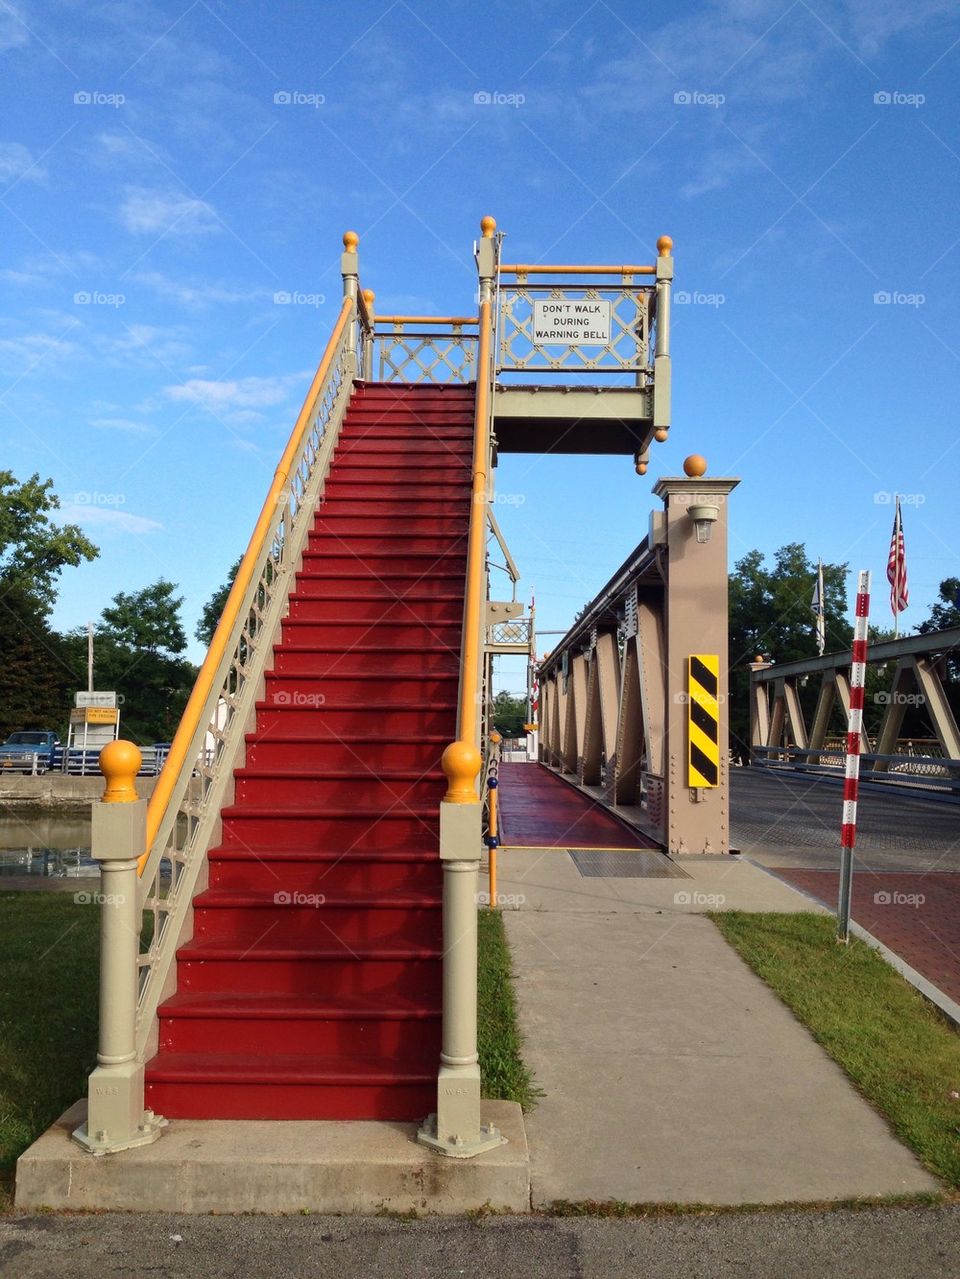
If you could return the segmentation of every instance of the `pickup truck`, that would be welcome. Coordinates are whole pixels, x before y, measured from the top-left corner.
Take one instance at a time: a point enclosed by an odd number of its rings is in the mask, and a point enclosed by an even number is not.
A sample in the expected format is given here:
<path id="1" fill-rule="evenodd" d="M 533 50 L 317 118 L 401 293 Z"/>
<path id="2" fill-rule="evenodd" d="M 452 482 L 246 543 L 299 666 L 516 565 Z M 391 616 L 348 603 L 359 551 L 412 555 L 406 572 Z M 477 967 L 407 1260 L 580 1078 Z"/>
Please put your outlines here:
<path id="1" fill-rule="evenodd" d="M 60 745 L 60 739 L 57 733 L 51 731 L 30 730 L 13 732 L 0 747 L 0 772 L 45 773 L 53 767 L 54 752 Z"/>

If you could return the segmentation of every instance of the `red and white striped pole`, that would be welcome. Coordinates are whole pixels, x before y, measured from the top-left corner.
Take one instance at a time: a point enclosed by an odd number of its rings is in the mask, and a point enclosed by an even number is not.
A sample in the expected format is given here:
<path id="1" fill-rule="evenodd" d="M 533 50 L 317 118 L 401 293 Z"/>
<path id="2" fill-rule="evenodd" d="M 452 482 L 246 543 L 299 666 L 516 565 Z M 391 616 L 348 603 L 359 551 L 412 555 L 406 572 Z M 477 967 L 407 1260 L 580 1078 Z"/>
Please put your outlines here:
<path id="1" fill-rule="evenodd" d="M 850 683 L 850 703 L 848 724 L 841 838 L 841 864 L 838 909 L 837 941 L 848 943 L 852 888 L 853 852 L 855 847 L 860 757 L 862 734 L 870 591 L 870 571 L 864 569 L 858 573 L 858 585 Z"/>

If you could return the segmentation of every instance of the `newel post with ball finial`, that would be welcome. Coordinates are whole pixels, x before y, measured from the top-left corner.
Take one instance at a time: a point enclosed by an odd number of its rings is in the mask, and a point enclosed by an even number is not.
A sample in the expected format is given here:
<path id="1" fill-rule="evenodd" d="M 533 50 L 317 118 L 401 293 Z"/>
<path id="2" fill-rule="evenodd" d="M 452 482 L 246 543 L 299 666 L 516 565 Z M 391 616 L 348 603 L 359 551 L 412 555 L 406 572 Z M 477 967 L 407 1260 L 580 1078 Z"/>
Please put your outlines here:
<path id="1" fill-rule="evenodd" d="M 138 861 L 146 845 L 146 801 L 138 797 L 134 782 L 143 758 L 135 744 L 120 740 L 108 743 L 100 753 L 100 767 L 107 783 L 101 801 L 92 806 L 92 852 L 100 867 L 100 892 L 77 894 L 78 904 L 98 904 L 101 912 L 98 1064 L 89 1077 L 87 1120 L 72 1135 L 88 1152 L 100 1156 L 155 1142 L 166 1122 L 144 1106 L 144 1063 L 138 1059 L 136 1040 L 139 941 L 141 914 L 138 904 Z"/>
<path id="2" fill-rule="evenodd" d="M 359 259 L 358 254 L 359 236 L 355 231 L 349 230 L 343 234 L 342 240 L 344 250 L 341 256 L 341 271 L 343 283 L 343 297 L 352 301 L 354 310 L 347 332 L 345 366 L 346 375 L 352 377 L 357 373 L 357 333 L 356 314 L 359 289 Z"/>

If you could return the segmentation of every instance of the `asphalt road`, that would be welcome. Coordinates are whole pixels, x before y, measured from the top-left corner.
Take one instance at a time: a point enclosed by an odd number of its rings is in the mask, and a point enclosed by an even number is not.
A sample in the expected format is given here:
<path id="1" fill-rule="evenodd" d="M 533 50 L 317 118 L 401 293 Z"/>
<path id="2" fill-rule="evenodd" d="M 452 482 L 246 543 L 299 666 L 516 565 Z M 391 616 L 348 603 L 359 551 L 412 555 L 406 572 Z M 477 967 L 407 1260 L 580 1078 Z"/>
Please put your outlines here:
<path id="1" fill-rule="evenodd" d="M 833 779 L 748 768 L 731 768 L 731 834 L 742 854 L 771 868 L 784 866 L 834 870 L 838 864 L 843 783 Z M 866 782 L 860 788 L 856 852 L 859 865 L 868 869 L 924 872 L 960 870 L 960 803 Z"/>
<path id="2" fill-rule="evenodd" d="M 513 1279 L 613 1279 L 654 1276 L 658 1279 L 711 1279 L 735 1275 L 739 1279 L 879 1279 L 955 1279 L 960 1271 L 960 1206 L 821 1212 L 773 1212 L 628 1221 L 581 1218 L 509 1217 L 478 1220 L 317 1217 L 170 1217 L 155 1215 L 49 1215 L 0 1218 L 0 1274 L 5 1279 L 95 1279 L 155 1276 L 159 1279 L 252 1279 L 266 1276 L 288 1279 L 451 1279 Z"/>

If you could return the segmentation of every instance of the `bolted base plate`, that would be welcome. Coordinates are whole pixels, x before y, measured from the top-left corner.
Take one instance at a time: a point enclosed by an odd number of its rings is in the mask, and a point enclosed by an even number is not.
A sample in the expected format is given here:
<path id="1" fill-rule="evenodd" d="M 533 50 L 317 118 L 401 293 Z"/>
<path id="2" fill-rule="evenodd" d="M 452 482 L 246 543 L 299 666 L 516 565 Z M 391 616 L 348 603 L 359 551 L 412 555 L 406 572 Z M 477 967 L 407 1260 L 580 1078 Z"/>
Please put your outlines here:
<path id="1" fill-rule="evenodd" d="M 481 1124 L 478 1138 L 469 1141 L 458 1137 L 451 1140 L 441 1139 L 437 1133 L 437 1114 L 430 1114 L 417 1133 L 417 1142 L 451 1158 L 467 1159 L 507 1143 L 507 1139 L 494 1124 Z"/>
<path id="2" fill-rule="evenodd" d="M 135 1134 L 124 1140 L 112 1141 L 106 1136 L 100 1138 L 93 1136 L 88 1132 L 86 1123 L 82 1124 L 71 1134 L 73 1140 L 91 1154 L 98 1156 L 115 1153 L 151 1144 L 157 1140 L 168 1123 L 167 1119 L 156 1115 L 151 1111 L 145 1111 L 143 1121 Z"/>

